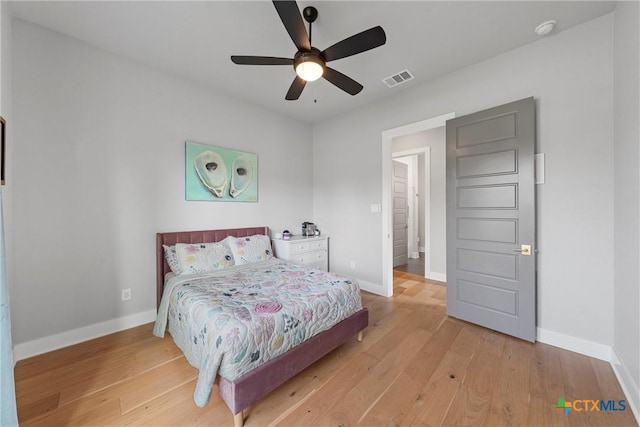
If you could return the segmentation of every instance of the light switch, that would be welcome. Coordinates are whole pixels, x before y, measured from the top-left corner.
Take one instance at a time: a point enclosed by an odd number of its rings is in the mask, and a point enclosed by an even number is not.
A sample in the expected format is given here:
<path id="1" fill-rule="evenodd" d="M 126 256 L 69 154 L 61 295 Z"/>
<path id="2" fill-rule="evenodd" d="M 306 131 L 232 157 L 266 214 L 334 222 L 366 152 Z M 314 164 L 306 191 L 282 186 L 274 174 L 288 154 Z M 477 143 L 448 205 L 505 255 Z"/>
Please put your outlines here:
<path id="1" fill-rule="evenodd" d="M 380 213 L 381 211 L 381 205 L 379 204 L 371 204 L 370 207 L 370 212 L 373 213 Z"/>

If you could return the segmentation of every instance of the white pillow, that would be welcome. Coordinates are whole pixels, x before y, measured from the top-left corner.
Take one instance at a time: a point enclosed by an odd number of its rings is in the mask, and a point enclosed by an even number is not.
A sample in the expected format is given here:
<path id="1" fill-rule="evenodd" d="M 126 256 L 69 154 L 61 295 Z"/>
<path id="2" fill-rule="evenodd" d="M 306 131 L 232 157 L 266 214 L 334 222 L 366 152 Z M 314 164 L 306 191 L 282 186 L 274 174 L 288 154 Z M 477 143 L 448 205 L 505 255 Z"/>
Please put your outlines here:
<path id="1" fill-rule="evenodd" d="M 178 275 L 182 273 L 182 271 L 178 262 L 177 258 L 175 245 L 170 246 L 166 245 L 163 245 L 165 258 L 172 272 Z"/>
<path id="2" fill-rule="evenodd" d="M 267 235 L 254 235 L 253 236 L 236 238 L 234 237 L 228 237 L 230 246 L 236 265 L 248 264 L 261 261 L 267 260 L 273 257 L 270 239 Z"/>
<path id="3" fill-rule="evenodd" d="M 179 266 L 183 273 L 189 274 L 210 272 L 230 267 L 234 265 L 234 258 L 226 239 L 222 241 L 214 243 L 206 243 L 186 244 L 180 243 L 176 244 L 176 255 Z"/>

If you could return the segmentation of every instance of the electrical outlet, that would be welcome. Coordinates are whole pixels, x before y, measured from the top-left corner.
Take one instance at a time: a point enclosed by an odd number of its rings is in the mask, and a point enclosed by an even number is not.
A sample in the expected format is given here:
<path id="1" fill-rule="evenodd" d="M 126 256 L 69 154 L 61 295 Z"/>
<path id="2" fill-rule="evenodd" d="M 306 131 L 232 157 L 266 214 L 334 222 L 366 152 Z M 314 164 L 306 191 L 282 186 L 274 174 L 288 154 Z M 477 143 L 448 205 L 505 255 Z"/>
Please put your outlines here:
<path id="1" fill-rule="evenodd" d="M 122 290 L 122 301 L 130 300 L 131 298 L 131 289 L 130 288 Z"/>
<path id="2" fill-rule="evenodd" d="M 351 269 L 355 269 L 356 268 L 356 264 L 355 261 L 350 261 L 350 267 Z"/>

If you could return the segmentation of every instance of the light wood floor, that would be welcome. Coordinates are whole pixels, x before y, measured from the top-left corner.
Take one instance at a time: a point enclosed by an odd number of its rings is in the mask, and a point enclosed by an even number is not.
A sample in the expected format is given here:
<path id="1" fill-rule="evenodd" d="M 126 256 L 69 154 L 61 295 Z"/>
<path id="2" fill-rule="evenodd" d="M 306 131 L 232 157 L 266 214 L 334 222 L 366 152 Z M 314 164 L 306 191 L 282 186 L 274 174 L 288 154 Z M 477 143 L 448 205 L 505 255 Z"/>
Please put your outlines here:
<path id="1" fill-rule="evenodd" d="M 394 273 L 394 298 L 384 298 L 363 292 L 363 303 L 370 308 L 370 324 L 361 343 L 354 338 L 252 406 L 245 426 L 289 425 L 304 426 L 462 425 L 513 426 L 575 425 L 596 426 L 637 426 L 630 409 L 620 412 L 571 412 L 566 415 L 554 407 L 560 396 L 567 401 L 609 399 L 620 400 L 625 398 L 608 363 L 539 343 L 532 344 L 445 316 L 445 286 L 407 273 Z M 233 416 L 214 390 L 210 404 L 204 408 L 196 407 L 192 399 L 197 371 L 188 364 L 169 336 L 165 339 L 153 338 L 149 324 L 18 362 L 15 371 L 20 426 L 105 425 L 233 425 Z"/>

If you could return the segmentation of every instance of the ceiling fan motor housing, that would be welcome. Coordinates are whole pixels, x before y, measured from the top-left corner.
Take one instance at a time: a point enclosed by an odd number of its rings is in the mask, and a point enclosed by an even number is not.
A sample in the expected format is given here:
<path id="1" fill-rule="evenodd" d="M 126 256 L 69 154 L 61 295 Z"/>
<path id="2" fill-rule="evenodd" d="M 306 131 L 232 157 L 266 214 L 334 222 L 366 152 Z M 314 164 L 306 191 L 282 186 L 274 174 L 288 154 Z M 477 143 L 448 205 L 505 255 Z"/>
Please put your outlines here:
<path id="1" fill-rule="evenodd" d="M 326 62 L 321 52 L 318 48 L 312 47 L 310 51 L 299 51 L 295 54 L 294 59 L 294 67 L 295 69 L 299 63 L 309 61 L 315 62 L 324 67 Z"/>

